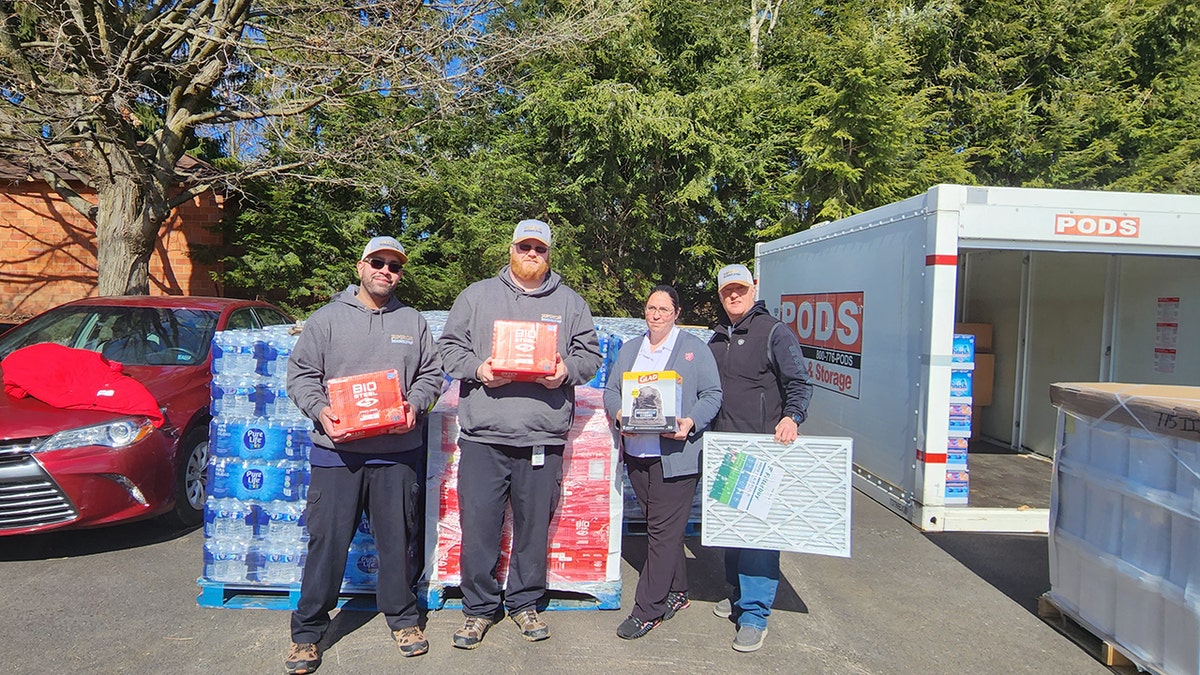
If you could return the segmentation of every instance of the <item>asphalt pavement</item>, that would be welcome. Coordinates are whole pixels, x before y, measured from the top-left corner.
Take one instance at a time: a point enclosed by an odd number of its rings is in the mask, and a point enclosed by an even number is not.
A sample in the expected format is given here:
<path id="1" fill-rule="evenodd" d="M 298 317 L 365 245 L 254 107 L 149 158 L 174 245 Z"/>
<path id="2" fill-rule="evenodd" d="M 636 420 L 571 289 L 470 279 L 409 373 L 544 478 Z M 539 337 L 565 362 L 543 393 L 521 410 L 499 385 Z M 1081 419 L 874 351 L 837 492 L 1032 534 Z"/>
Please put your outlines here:
<path id="1" fill-rule="evenodd" d="M 545 613 L 553 637 L 537 644 L 523 641 L 511 621 L 495 626 L 478 649 L 468 652 L 451 647 L 451 636 L 462 620 L 456 609 L 428 613 L 426 631 L 432 650 L 426 655 L 406 660 L 399 655 L 380 614 L 341 611 L 326 638 L 322 673 L 462 672 L 610 673 L 759 672 L 808 673 L 1105 673 L 1109 670 L 1035 616 L 1036 597 L 1048 588 L 1045 536 L 945 534 L 927 536 L 857 491 L 853 501 L 852 558 L 846 559 L 785 553 L 782 559 L 783 580 L 764 648 L 747 655 L 731 650 L 734 624 L 712 615 L 712 606 L 725 595 L 721 552 L 700 547 L 699 539 L 688 539 L 692 606 L 637 641 L 622 641 L 613 633 L 631 605 L 637 571 L 645 555 L 645 539 L 630 535 L 624 539 L 622 611 L 575 610 Z M 201 531 L 172 532 L 153 522 L 98 530 L 0 538 L 0 615 L 5 617 L 0 652 L 5 673 L 280 673 L 288 644 L 288 611 L 204 608 L 196 604 L 203 538 Z"/>

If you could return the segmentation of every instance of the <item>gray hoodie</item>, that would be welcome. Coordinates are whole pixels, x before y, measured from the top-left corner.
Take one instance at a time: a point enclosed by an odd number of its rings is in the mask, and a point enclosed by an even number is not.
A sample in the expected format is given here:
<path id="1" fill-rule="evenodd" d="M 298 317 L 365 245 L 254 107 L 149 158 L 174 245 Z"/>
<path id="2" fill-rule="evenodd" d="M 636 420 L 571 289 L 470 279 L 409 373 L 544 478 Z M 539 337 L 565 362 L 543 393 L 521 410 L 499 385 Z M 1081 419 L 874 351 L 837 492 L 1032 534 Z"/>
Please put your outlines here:
<path id="1" fill-rule="evenodd" d="M 326 383 L 329 379 L 391 369 L 398 371 L 404 396 L 419 414 L 425 412 L 440 395 L 443 379 L 435 346 L 424 317 L 413 308 L 405 306 L 393 297 L 379 310 L 368 309 L 356 296 L 359 287 L 352 284 L 309 317 L 288 361 L 287 393 L 300 410 L 317 424 L 311 434 L 314 445 L 314 464 L 320 448 L 366 455 L 386 455 L 411 451 L 423 446 L 423 424 L 404 435 L 384 435 L 335 444 L 324 432 L 319 421 L 319 413 L 329 402 Z"/>
<path id="2" fill-rule="evenodd" d="M 599 367 L 601 359 L 593 318 L 586 302 L 574 291 L 565 285 L 557 273 L 551 271 L 540 288 L 528 293 L 513 283 L 507 264 L 496 277 L 476 282 L 460 293 L 448 315 L 439 345 L 444 368 L 450 376 L 461 381 L 458 416 L 462 438 L 484 443 L 525 447 L 536 445 L 563 445 L 573 420 L 574 406 L 574 387 L 588 382 Z M 538 383 L 515 382 L 489 389 L 476 379 L 477 368 L 491 355 L 494 320 L 547 321 L 559 324 L 558 349 L 568 373 L 563 385 L 551 391 Z"/>

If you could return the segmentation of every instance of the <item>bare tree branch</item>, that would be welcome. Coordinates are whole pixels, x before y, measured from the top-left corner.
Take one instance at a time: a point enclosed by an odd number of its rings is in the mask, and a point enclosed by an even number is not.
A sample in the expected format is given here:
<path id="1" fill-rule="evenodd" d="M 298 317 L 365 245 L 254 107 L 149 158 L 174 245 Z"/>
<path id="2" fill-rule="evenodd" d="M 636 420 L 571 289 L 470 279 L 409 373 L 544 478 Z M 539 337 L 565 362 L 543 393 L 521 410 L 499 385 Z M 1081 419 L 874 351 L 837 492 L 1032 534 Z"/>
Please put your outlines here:
<path id="1" fill-rule="evenodd" d="M 0 151 L 45 178 L 70 204 L 96 222 L 101 293 L 142 292 L 148 287 L 146 268 L 154 234 L 175 207 L 209 188 L 236 189 L 240 181 L 275 174 L 328 182 L 329 175 L 308 173 L 324 166 L 347 167 L 346 175 L 371 173 L 352 169 L 373 166 L 429 117 L 464 110 L 514 76 L 509 67 L 535 52 L 568 48 L 615 30 L 625 20 L 627 0 L 566 0 L 562 10 L 519 34 L 506 25 L 489 25 L 489 17 L 513 0 L 368 0 L 332 4 L 300 0 L 8 0 L 0 3 Z M 242 165 L 185 185 L 180 195 L 175 168 L 183 154 L 203 137 L 215 140 Z M 357 136 L 323 133 L 320 116 L 358 109 L 382 113 L 362 120 Z M 77 193 L 57 176 L 64 169 L 97 192 L 99 204 L 84 208 Z"/>

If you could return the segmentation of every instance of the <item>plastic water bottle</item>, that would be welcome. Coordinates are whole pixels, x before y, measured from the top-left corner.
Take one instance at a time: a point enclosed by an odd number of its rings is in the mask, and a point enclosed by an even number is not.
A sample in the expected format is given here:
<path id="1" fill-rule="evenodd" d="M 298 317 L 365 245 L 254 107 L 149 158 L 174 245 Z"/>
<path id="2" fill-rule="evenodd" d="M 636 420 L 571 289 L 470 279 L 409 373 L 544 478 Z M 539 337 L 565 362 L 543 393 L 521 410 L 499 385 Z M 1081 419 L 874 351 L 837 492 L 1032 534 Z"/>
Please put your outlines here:
<path id="1" fill-rule="evenodd" d="M 283 417 L 275 417 L 266 420 L 266 445 L 263 456 L 275 460 L 286 460 L 296 462 L 306 460 L 305 445 L 308 441 L 308 435 L 306 430 L 297 424 L 295 419 Z"/>
<path id="2" fill-rule="evenodd" d="M 267 332 L 260 330 L 252 332 L 252 351 L 254 358 L 254 372 L 260 376 L 266 378 L 272 377 L 274 373 L 274 362 L 275 358 L 274 347 Z"/>
<path id="3" fill-rule="evenodd" d="M 373 531 L 370 524 L 369 519 L 365 513 L 361 517 L 352 541 L 374 548 L 374 542 Z"/>
<path id="4" fill-rule="evenodd" d="M 307 539 L 307 533 L 304 526 L 305 507 L 297 502 L 288 502 L 277 500 L 262 506 L 266 528 L 262 538 L 269 543 L 275 544 L 298 543 Z"/>
<path id="5" fill-rule="evenodd" d="M 274 494 L 277 490 L 275 486 L 277 475 L 270 464 L 256 459 L 237 460 L 234 472 L 234 497 L 241 500 L 270 501 L 275 499 Z"/>
<path id="6" fill-rule="evenodd" d="M 225 498 L 218 499 L 210 498 L 206 504 L 206 534 L 215 539 L 230 541 L 250 541 L 254 536 L 254 526 L 257 519 L 257 513 L 254 506 L 235 499 Z M 207 512 L 211 506 L 211 515 Z"/>
<path id="7" fill-rule="evenodd" d="M 214 334 L 212 349 L 211 371 L 214 376 L 222 374 L 228 366 L 225 359 L 230 349 L 229 334 L 225 331 L 219 331 Z"/>
<path id="8" fill-rule="evenodd" d="M 238 417 L 253 417 L 255 413 L 254 406 L 254 395 L 257 382 L 253 377 L 241 374 L 232 386 L 232 394 L 226 393 L 227 400 L 224 404 L 223 412 L 228 415 Z"/>
<path id="9" fill-rule="evenodd" d="M 238 443 L 234 437 L 234 433 L 239 426 L 240 420 L 222 415 L 213 419 L 210 423 L 209 435 L 210 441 L 210 449 L 214 457 L 221 458 L 235 457 L 239 451 Z"/>
<path id="10" fill-rule="evenodd" d="M 211 496 L 219 499 L 233 497 L 236 491 L 235 487 L 240 461 L 234 458 L 213 457 L 210 461 L 207 470 L 208 477 L 206 484 L 206 488 Z"/>
<path id="11" fill-rule="evenodd" d="M 377 583 L 379 560 L 373 544 L 365 544 L 361 542 L 351 542 L 344 578 L 344 583 L 349 586 L 369 588 L 374 588 Z"/>
<path id="12" fill-rule="evenodd" d="M 210 495 L 207 498 L 205 503 L 203 527 L 205 539 L 215 539 L 218 535 L 216 519 L 216 515 L 220 507 L 220 500 Z"/>
<path id="13" fill-rule="evenodd" d="M 249 375 L 253 372 L 253 344 L 247 331 L 231 331 L 229 336 L 230 348 L 229 352 L 225 357 L 227 367 L 225 372 L 232 375 L 244 376 Z"/>
<path id="14" fill-rule="evenodd" d="M 269 398 L 271 402 L 269 410 L 268 416 L 281 420 L 292 421 L 304 417 L 288 396 L 285 383 L 279 382 L 269 385 Z"/>
<path id="15" fill-rule="evenodd" d="M 302 474 L 301 463 L 283 460 L 273 462 L 259 459 L 243 460 L 238 468 L 233 496 L 239 499 L 259 502 L 282 501 L 296 502 L 301 499 L 303 488 L 301 484 Z"/>
<path id="16" fill-rule="evenodd" d="M 279 382 L 286 382 L 287 365 L 296 340 L 295 336 L 290 336 L 285 333 L 281 335 L 277 334 L 272 338 L 272 344 L 274 351 L 274 363 L 272 367 L 272 376 Z"/>
<path id="17" fill-rule="evenodd" d="M 204 549 L 204 577 L 209 580 L 223 582 L 243 582 L 251 580 L 249 560 L 250 546 L 249 541 L 241 541 L 221 539 L 213 539 L 205 542 Z"/>
<path id="18" fill-rule="evenodd" d="M 259 581 L 272 585 L 290 585 L 300 582 L 302 569 L 300 563 L 304 549 L 300 543 L 281 543 L 269 542 L 261 548 L 262 564 L 262 570 L 259 576 Z"/>
<path id="19" fill-rule="evenodd" d="M 244 459 L 268 459 L 272 457 L 269 450 L 268 427 L 269 421 L 263 418 L 238 419 L 236 424 L 230 424 L 231 434 L 234 438 L 235 452 Z"/>

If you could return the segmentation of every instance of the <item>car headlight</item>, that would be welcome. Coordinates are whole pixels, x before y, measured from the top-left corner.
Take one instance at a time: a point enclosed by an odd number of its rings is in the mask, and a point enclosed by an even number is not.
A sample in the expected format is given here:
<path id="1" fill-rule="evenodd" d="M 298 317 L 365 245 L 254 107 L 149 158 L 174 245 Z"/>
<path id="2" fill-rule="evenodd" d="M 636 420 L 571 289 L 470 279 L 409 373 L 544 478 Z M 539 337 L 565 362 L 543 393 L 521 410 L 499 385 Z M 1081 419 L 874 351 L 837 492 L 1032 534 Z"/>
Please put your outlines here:
<path id="1" fill-rule="evenodd" d="M 133 418 L 125 418 L 99 425 L 84 427 L 62 431 L 51 436 L 32 452 L 37 452 L 91 446 L 99 446 L 117 449 L 127 447 L 145 438 L 155 430 L 150 418 L 140 417 Z"/>

